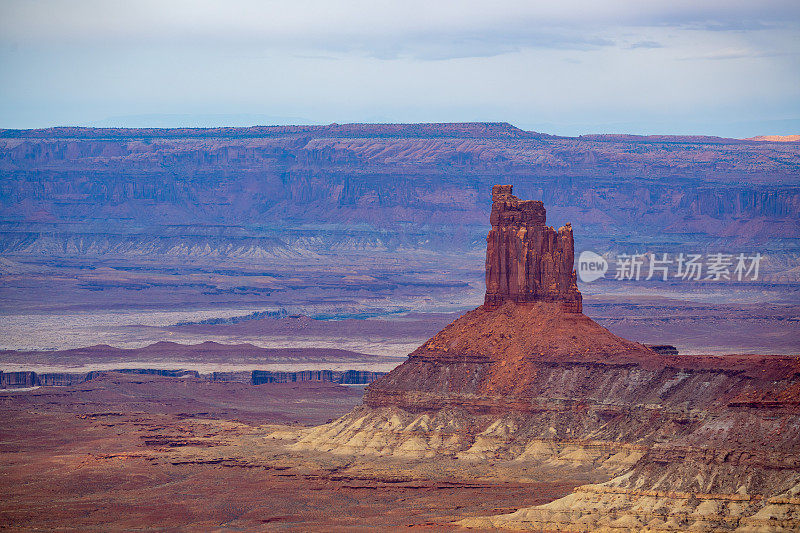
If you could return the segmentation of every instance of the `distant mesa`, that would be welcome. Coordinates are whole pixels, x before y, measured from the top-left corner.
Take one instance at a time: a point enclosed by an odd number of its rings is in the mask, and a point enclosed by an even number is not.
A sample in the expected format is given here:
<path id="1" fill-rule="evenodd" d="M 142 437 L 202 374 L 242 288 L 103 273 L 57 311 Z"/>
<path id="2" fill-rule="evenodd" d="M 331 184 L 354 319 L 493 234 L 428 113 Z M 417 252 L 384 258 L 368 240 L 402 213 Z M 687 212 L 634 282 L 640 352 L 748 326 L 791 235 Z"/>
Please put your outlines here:
<path id="1" fill-rule="evenodd" d="M 403 359 L 398 357 L 377 356 L 334 348 L 266 348 L 247 343 L 225 344 L 209 341 L 198 344 L 183 344 L 167 341 L 160 342 L 137 348 L 122 348 L 105 345 L 100 345 L 56 351 L 28 351 L 0 350 L 0 363 L 24 369 L 27 365 L 63 369 L 78 367 L 96 368 L 96 365 L 125 364 L 135 361 L 151 363 L 163 368 L 165 364 L 189 368 L 199 368 L 211 363 L 231 366 L 246 365 L 256 368 L 262 365 L 278 363 L 299 364 L 309 364 L 319 369 L 320 365 L 349 363 L 368 364 L 385 363 L 392 364 Z"/>
<path id="2" fill-rule="evenodd" d="M 0 129 L 0 137 L 95 139 L 142 137 L 176 138 L 257 137 L 292 134 L 312 134 L 324 137 L 441 137 L 513 139 L 524 138 L 549 138 L 554 136 L 522 130 L 506 122 L 466 122 L 462 123 L 358 123 L 319 125 L 288 125 L 233 127 L 119 128 L 81 127 L 58 127 L 28 130 L 8 129 Z"/>
<path id="3" fill-rule="evenodd" d="M 194 385 L 204 382 L 235 382 L 256 385 L 278 383 L 293 383 L 314 381 L 334 383 L 346 385 L 360 385 L 367 384 L 382 376 L 385 372 L 357 370 L 319 370 L 285 371 L 254 370 L 248 371 L 218 371 L 202 374 L 196 370 L 140 368 L 119 368 L 114 370 L 73 372 L 0 371 L 0 390 L 38 387 L 43 386 L 75 386 L 85 382 L 115 374 L 146 375 L 170 378 L 194 379 Z M 192 382 L 184 380 L 184 386 L 191 386 Z"/>
<path id="4" fill-rule="evenodd" d="M 800 206 L 797 180 L 800 151 L 776 143 L 694 136 L 589 135 L 570 139 L 520 129 L 506 123 L 454 123 L 450 124 L 360 124 L 151 129 L 56 128 L 41 130 L 0 130 L 0 170 L 15 179 L 4 182 L 0 210 L 4 221 L 0 238 L 0 252 L 5 257 L 125 257 L 136 261 L 155 256 L 160 262 L 189 257 L 216 262 L 220 257 L 261 262 L 282 258 L 315 257 L 354 247 L 434 251 L 438 254 L 473 252 L 477 236 L 485 237 L 485 192 L 492 184 L 513 181 L 526 188 L 535 186 L 542 197 L 551 199 L 547 208 L 570 211 L 573 224 L 583 224 L 586 239 L 623 234 L 630 245 L 647 243 L 647 236 L 663 231 L 684 236 L 702 248 L 734 236 L 739 244 L 761 248 L 768 240 L 785 253 L 795 250 Z M 101 297 L 101 288 L 120 285 L 120 278 L 130 278 L 125 290 L 139 298 L 162 285 L 116 269 L 107 272 L 81 273 L 82 287 Z M 261 280 L 253 295 L 285 288 L 286 279 Z M 242 292 L 237 287 L 217 286 L 204 291 L 209 296 Z M 101 185 L 87 188 L 82 180 Z"/>
<path id="5" fill-rule="evenodd" d="M 757 136 L 746 139 L 747 140 L 758 141 L 781 142 L 800 142 L 800 135 L 768 135 L 764 136 Z"/>
<path id="6" fill-rule="evenodd" d="M 672 345 L 664 345 L 644 344 L 649 348 L 655 352 L 659 354 L 670 355 L 678 355 L 679 353 L 676 347 Z"/>

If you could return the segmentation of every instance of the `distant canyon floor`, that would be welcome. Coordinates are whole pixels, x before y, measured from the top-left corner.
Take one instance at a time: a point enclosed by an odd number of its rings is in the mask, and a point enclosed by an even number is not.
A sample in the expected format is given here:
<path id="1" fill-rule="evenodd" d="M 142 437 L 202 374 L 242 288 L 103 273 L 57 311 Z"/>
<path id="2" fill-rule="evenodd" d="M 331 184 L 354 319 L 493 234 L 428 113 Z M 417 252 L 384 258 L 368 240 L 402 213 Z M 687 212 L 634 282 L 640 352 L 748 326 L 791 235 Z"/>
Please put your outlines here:
<path id="1" fill-rule="evenodd" d="M 139 348 L 162 340 L 195 345 L 209 340 L 225 344 L 249 343 L 266 348 L 334 348 L 375 355 L 403 357 L 459 315 L 483 302 L 482 255 L 368 252 L 337 255 L 248 260 L 188 261 L 118 258 L 42 258 L 8 255 L 0 257 L 0 350 L 61 350 L 105 344 L 123 348 Z M 753 282 L 619 281 L 609 279 L 581 285 L 587 315 L 617 334 L 642 343 L 674 344 L 682 353 L 797 353 L 800 349 L 800 287 L 795 282 L 774 280 Z"/>
<path id="2" fill-rule="evenodd" d="M 500 515 L 553 501 L 571 493 L 576 486 L 606 481 L 595 469 L 530 467 L 500 460 L 473 461 L 338 457 L 318 452 L 290 450 L 291 439 L 271 439 L 270 434 L 295 432 L 343 416 L 360 403 L 364 388 L 316 382 L 256 384 L 108 373 L 74 386 L 0 391 L 0 527 L 15 530 L 308 530 L 343 531 L 446 530 L 464 518 Z M 483 282 L 474 263 L 483 257 L 402 259 L 364 254 L 348 263 L 286 261 L 270 264 L 227 263 L 181 265 L 0 258 L 0 350 L 39 350 L 35 356 L 0 353 L 0 370 L 97 370 L 132 367 L 210 370 L 338 368 L 387 371 L 443 327 L 482 300 Z M 747 284 L 615 283 L 611 280 L 583 286 L 586 314 L 619 335 L 640 342 L 675 345 L 683 353 L 800 353 L 800 309 L 796 284 L 758 283 Z M 102 344 L 135 349 L 163 340 L 187 344 L 215 341 L 229 347 L 225 353 L 184 357 L 181 353 L 153 352 L 149 359 L 132 361 L 103 349 L 65 355 L 64 350 Z M 244 343 L 263 348 L 309 350 L 296 360 L 250 357 L 235 345 Z M 312 350 L 352 350 L 348 358 L 310 357 Z"/>
<path id="3" fill-rule="evenodd" d="M 576 470 L 533 470 L 501 461 L 415 460 L 401 461 L 385 458 L 359 458 L 290 450 L 285 441 L 269 437 L 277 431 L 290 432 L 343 415 L 360 402 L 363 389 L 318 382 L 257 385 L 110 373 L 76 386 L 0 392 L 0 410 L 4 421 L 0 430 L 0 528 L 23 531 L 48 530 L 73 531 L 148 529 L 169 530 L 299 530 L 353 531 L 433 530 L 456 529 L 452 522 L 468 517 L 500 514 L 551 501 L 568 494 L 577 485 L 600 481 L 595 473 Z"/>

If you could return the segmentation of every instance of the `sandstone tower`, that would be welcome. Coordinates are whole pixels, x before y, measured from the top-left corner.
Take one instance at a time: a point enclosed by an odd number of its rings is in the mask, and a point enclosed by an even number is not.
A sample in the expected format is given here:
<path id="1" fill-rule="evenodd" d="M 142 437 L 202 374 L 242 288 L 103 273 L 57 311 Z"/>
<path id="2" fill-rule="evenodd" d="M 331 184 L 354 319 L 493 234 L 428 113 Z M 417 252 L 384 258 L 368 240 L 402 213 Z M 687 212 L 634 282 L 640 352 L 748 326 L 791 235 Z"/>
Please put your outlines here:
<path id="1" fill-rule="evenodd" d="M 561 303 L 563 310 L 572 313 L 582 313 L 582 297 L 577 287 L 574 266 L 574 245 L 572 227 L 568 224 L 556 230 L 546 225 L 546 211 L 541 201 L 521 200 L 512 194 L 512 185 L 495 185 L 492 189 L 493 202 L 490 219 L 492 228 L 487 238 L 485 306 L 489 308 L 500 306 L 506 301 L 520 303 L 544 301 Z"/>

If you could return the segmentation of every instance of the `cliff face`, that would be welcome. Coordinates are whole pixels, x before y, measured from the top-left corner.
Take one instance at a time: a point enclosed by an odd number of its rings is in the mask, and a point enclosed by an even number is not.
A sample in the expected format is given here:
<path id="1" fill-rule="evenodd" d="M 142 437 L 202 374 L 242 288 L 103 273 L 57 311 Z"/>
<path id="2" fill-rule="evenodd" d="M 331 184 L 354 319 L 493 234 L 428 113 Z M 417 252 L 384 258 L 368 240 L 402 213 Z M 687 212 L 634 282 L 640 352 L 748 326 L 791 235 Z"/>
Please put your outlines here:
<path id="1" fill-rule="evenodd" d="M 0 372 L 0 389 L 12 389 L 45 386 L 70 386 L 106 376 L 109 372 L 127 374 L 155 375 L 163 377 L 205 379 L 212 382 L 237 382 L 258 385 L 270 383 L 291 383 L 313 381 L 327 382 L 350 385 L 367 384 L 383 376 L 384 372 L 353 370 L 342 371 L 338 370 L 324 370 L 288 371 L 284 372 L 259 370 L 246 371 L 216 372 L 202 375 L 193 370 L 147 369 L 149 368 L 121 368 L 105 371 L 75 372 L 44 372 L 24 371 Z"/>
<path id="2" fill-rule="evenodd" d="M 485 306 L 490 307 L 497 306 L 508 300 L 520 303 L 539 301 L 560 301 L 566 311 L 577 313 L 582 312 L 581 295 L 577 288 L 574 265 L 574 244 L 571 225 L 568 224 L 557 231 L 545 225 L 546 211 L 541 201 L 521 201 L 513 195 L 512 185 L 495 185 L 492 190 L 493 203 L 490 218 L 492 228 L 487 238 L 486 267 L 486 287 Z"/>
<path id="3" fill-rule="evenodd" d="M 363 406 L 332 423 L 309 430 L 292 445 L 295 450 L 311 449 L 346 455 L 369 455 L 411 458 L 507 461 L 545 468 L 590 470 L 608 481 L 581 487 L 566 498 L 506 515 L 465 519 L 459 524 L 466 527 L 572 531 L 680 531 L 688 529 L 782 531 L 800 528 L 800 360 L 795 356 L 683 356 L 659 353 L 610 333 L 570 305 L 581 302 L 570 266 L 563 261 L 571 252 L 572 234 L 546 228 L 542 203 L 518 201 L 507 187 L 495 188 L 487 262 L 487 303 L 463 315 L 409 355 L 408 361 L 367 387 Z"/>
<path id="4" fill-rule="evenodd" d="M 459 525 L 484 529 L 508 528 L 553 531 L 685 531 L 691 529 L 722 531 L 796 531 L 800 525 L 800 365 L 798 357 L 724 356 L 671 357 L 655 355 L 647 361 L 629 352 L 606 358 L 595 357 L 504 359 L 488 362 L 412 358 L 398 370 L 368 386 L 364 406 L 332 423 L 309 430 L 292 446 L 296 450 L 318 450 L 343 455 L 392 457 L 402 459 L 485 461 L 570 472 L 592 472 L 608 481 L 578 487 L 571 495 L 542 506 L 520 509 L 512 514 L 465 519 Z"/>
<path id="5" fill-rule="evenodd" d="M 627 240 L 664 231 L 699 240 L 733 236 L 754 245 L 800 237 L 799 149 L 792 143 L 743 142 L 731 139 L 602 137 L 563 138 L 531 133 L 503 124 L 443 124 L 435 125 L 372 125 L 156 130 L 114 130 L 71 128 L 27 131 L 0 130 L 0 222 L 0 251 L 39 254 L 131 253 L 157 257 L 164 251 L 187 249 L 198 255 L 209 249 L 236 256 L 255 246 L 268 253 L 279 253 L 263 226 L 306 227 L 319 224 L 367 226 L 384 245 L 461 249 L 470 248 L 485 234 L 486 210 L 485 196 L 499 179 L 515 181 L 518 194 L 547 203 L 551 215 L 582 225 L 582 233 L 624 234 Z M 199 226 L 252 231 L 245 235 L 234 232 L 213 239 L 195 234 Z"/>

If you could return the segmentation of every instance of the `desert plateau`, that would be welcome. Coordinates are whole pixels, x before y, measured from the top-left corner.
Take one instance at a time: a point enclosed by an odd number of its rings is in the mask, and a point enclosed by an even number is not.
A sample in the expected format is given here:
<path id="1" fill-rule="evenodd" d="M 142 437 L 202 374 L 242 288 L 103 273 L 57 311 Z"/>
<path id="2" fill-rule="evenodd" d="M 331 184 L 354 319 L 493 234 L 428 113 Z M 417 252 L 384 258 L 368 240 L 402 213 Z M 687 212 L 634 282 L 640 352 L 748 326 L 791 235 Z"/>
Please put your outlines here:
<path id="1" fill-rule="evenodd" d="M 399 0 L 210 0 L 184 2 L 147 0 L 1 0 L 0 5 L 0 532 L 315 532 L 768 533 L 800 532 L 800 5 L 792 0 L 635 1 Z"/>

